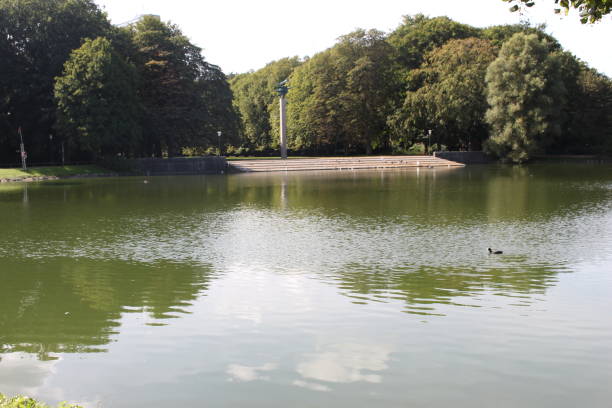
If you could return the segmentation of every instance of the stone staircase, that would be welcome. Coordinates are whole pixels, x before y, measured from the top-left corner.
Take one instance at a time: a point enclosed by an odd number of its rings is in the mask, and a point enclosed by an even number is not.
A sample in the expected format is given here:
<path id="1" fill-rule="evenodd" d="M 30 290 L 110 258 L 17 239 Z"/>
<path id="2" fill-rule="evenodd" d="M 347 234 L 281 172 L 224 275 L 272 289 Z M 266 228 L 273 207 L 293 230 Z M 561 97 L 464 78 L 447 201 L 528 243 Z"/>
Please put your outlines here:
<path id="1" fill-rule="evenodd" d="M 270 172 L 293 171 L 336 170 L 379 169 L 390 169 L 423 167 L 427 168 L 444 167 L 463 167 L 463 164 L 431 156 L 374 156 L 372 157 L 340 157 L 318 158 L 294 158 L 282 160 L 278 159 L 243 160 L 234 160 L 228 161 L 228 165 L 231 171 L 246 172 Z"/>

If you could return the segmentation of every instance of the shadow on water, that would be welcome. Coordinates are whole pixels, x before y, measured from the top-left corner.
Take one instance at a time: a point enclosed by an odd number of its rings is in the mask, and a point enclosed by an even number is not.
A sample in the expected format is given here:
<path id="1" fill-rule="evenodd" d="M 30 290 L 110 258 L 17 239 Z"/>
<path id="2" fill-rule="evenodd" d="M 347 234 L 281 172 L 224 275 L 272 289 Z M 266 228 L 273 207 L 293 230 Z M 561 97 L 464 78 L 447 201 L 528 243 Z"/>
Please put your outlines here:
<path id="1" fill-rule="evenodd" d="M 56 258 L 35 261 L 0 258 L 0 282 L 0 353 L 21 352 L 36 354 L 40 360 L 56 359 L 52 353 L 83 353 L 104 352 L 113 335 L 118 334 L 121 316 L 128 313 L 139 313 L 156 325 L 166 324 L 167 320 L 189 313 L 189 306 L 208 289 L 210 278 L 210 268 L 205 266 L 159 262 L 151 264 L 127 263 L 121 261 Z"/>

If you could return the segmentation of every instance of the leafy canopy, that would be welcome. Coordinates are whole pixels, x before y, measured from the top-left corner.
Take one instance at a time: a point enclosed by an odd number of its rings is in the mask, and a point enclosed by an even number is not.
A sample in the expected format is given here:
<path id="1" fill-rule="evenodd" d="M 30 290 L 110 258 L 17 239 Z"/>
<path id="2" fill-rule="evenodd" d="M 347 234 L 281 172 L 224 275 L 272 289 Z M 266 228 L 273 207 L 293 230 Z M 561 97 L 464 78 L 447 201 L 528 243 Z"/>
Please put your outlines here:
<path id="1" fill-rule="evenodd" d="M 562 80 L 558 55 L 550 53 L 547 43 L 534 34 L 517 33 L 509 41 L 504 44 L 497 59 L 489 66 L 486 76 L 488 101 L 490 108 L 486 114 L 486 119 L 491 127 L 491 136 L 487 145 L 488 150 L 505 160 L 518 163 L 528 160 L 533 154 L 546 148 L 560 132 L 560 112 L 565 100 L 566 89 Z"/>
<path id="2" fill-rule="evenodd" d="M 73 52 L 64 66 L 64 74 L 56 79 L 55 90 L 55 97 L 57 101 L 58 115 L 57 129 L 66 135 L 79 146 L 80 150 L 89 152 L 96 156 L 122 153 L 127 156 L 133 154 L 141 135 L 140 122 L 140 102 L 137 96 L 137 81 L 135 68 L 116 52 L 108 39 L 100 37 L 94 40 L 86 40 L 82 46 Z"/>
<path id="3" fill-rule="evenodd" d="M 383 33 L 376 30 L 358 30 L 341 38 L 334 47 L 316 55 L 295 70 L 289 81 L 291 89 L 288 96 L 288 120 L 289 138 L 294 148 L 312 149 L 333 152 L 341 149 L 346 152 L 353 151 L 369 151 L 386 143 L 385 138 L 386 118 L 393 106 L 398 87 L 393 66 L 393 49 L 387 42 Z"/>
<path id="4" fill-rule="evenodd" d="M 554 0 L 555 4 L 560 7 L 555 8 L 555 13 L 560 13 L 563 9 L 567 15 L 570 9 L 574 9 L 578 10 L 581 23 L 594 23 L 602 19 L 603 16 L 609 14 L 612 10 L 612 0 Z M 502 0 L 506 2 L 513 3 L 513 6 L 509 9 L 514 12 L 519 11 L 523 7 L 531 7 L 536 4 L 535 0 Z"/>
<path id="5" fill-rule="evenodd" d="M 406 147 L 420 140 L 427 130 L 432 129 L 435 143 L 445 145 L 450 148 L 477 149 L 488 134 L 487 126 L 482 119 L 487 108 L 486 91 L 484 80 L 487 68 L 497 55 L 498 49 L 487 40 L 475 38 L 469 38 L 458 40 L 452 40 L 428 53 L 420 69 L 413 71 L 412 77 L 421 84 L 417 90 L 407 92 L 403 103 L 390 118 L 389 122 L 393 130 L 394 145 Z"/>

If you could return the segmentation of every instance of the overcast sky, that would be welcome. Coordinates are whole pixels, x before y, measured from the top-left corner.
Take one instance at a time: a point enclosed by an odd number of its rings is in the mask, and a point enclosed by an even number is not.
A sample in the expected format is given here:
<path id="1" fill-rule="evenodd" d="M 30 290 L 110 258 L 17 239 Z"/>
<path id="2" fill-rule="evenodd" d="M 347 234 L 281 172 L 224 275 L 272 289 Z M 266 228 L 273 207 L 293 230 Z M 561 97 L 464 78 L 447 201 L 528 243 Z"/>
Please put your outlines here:
<path id="1" fill-rule="evenodd" d="M 522 15 L 508 11 L 509 5 L 500 0 L 315 0 L 297 2 L 274 0 L 221 0 L 95 0 L 107 13 L 113 24 L 119 24 L 128 21 L 142 14 L 158 14 L 163 21 L 175 22 L 192 42 L 202 48 L 206 60 L 220 66 L 225 73 L 255 70 L 276 59 L 293 56 L 311 56 L 332 46 L 337 38 L 358 28 L 374 28 L 387 32 L 391 31 L 401 23 L 402 16 L 422 13 L 431 17 L 445 15 L 457 21 L 478 27 L 519 22 L 523 19 L 536 23 L 546 23 L 548 32 L 557 38 L 564 47 L 596 69 L 612 77 L 612 16 L 606 16 L 602 22 L 594 25 L 581 25 L 575 15 L 561 17 L 553 12 L 555 0 L 535 0 L 539 3 Z"/>

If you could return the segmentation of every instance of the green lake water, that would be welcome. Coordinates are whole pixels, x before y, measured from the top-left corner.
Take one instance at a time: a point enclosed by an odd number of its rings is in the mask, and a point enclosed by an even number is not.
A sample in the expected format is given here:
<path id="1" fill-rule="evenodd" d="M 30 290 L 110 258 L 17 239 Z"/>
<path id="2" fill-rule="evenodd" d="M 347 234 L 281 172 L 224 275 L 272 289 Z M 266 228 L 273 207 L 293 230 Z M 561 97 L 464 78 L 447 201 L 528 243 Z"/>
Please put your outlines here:
<path id="1" fill-rule="evenodd" d="M 576 165 L 486 166 L 446 169 L 165 177 L 62 180 L 56 182 L 0 185 L 0 393 L 25 394 L 50 403 L 67 400 L 93 407 L 470 407 L 609 407 L 612 402 L 612 165 Z M 487 247 L 504 250 L 504 255 L 488 255 Z"/>

